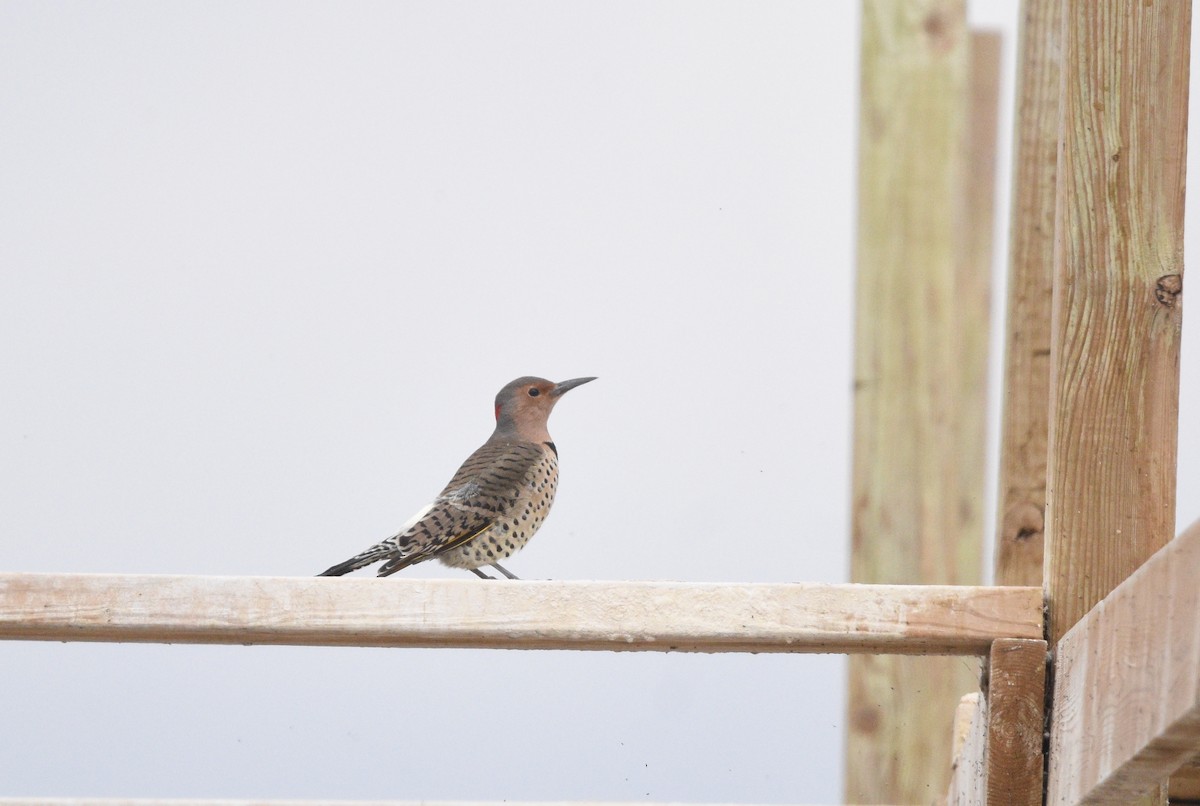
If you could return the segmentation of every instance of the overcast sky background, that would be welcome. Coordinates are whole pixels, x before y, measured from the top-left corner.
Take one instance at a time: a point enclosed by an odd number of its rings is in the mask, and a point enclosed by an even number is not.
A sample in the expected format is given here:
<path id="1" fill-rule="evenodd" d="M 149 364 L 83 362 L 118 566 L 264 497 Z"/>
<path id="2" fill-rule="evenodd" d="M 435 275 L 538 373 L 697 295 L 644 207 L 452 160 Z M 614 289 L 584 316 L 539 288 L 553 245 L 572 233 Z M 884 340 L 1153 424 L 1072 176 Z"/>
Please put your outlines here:
<path id="1" fill-rule="evenodd" d="M 564 398 L 550 424 L 563 462 L 559 497 L 546 528 L 508 567 L 525 578 L 840 582 L 847 572 L 858 3 L 817 2 L 0 3 L 0 569 L 28 571 L 256 575 L 310 575 L 384 537 L 427 501 L 491 430 L 494 392 L 517 375 L 601 378 Z M 840 799 L 845 667 L 840 657 L 217 647 L 0 643 L 0 795 L 835 802 Z M 1179 524 L 1200 518 L 1199 327 L 1185 330 Z M 971 2 L 971 19 L 1006 33 L 999 253 L 1007 241 L 1007 163 L 1017 2 Z M 417 578 L 463 575 L 430 563 L 404 572 Z"/>

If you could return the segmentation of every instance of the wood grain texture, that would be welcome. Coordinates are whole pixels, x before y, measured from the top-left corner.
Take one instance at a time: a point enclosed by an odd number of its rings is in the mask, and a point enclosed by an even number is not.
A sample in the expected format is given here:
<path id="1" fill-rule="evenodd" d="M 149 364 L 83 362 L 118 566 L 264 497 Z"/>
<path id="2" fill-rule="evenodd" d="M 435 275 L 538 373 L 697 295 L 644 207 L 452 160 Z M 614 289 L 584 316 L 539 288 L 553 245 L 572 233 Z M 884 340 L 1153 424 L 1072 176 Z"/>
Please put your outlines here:
<path id="1" fill-rule="evenodd" d="M 1056 187 L 1058 153 L 1062 0 L 1024 0 L 1021 6 L 1017 66 L 1008 293 L 1004 340 L 1005 346 L 995 572 L 997 585 L 1042 585 L 1045 508 Z"/>
<path id="2" fill-rule="evenodd" d="M 952 767 L 956 765 L 970 733 L 971 726 L 979 698 L 983 695 L 979 692 L 970 692 L 961 698 L 955 712 L 952 741 Z"/>
<path id="3" fill-rule="evenodd" d="M 950 783 L 944 803 L 948 806 L 985 806 L 987 797 L 986 782 L 987 778 L 986 757 L 988 730 L 988 708 L 982 694 L 975 692 L 962 697 L 955 715 L 955 731 L 962 733 L 961 745 L 956 748 L 951 766 Z"/>
<path id="4" fill-rule="evenodd" d="M 1174 526 L 1183 252 L 1183 219 L 1191 14 L 1190 1 L 1160 2 L 1065 0 L 1062 75 L 1062 143 L 1059 160 L 1052 334 L 1045 577 L 1050 611 L 1049 636 L 1052 644 L 1172 536 Z"/>
<path id="5" fill-rule="evenodd" d="M 1054 805 L 1130 802 L 1151 790 L 1194 755 L 1200 744 L 1200 575 L 1200 521 L 1153 556 L 1084 617 L 1058 643 L 1052 709 L 1047 803 Z"/>
<path id="6" fill-rule="evenodd" d="M 1061 118 L 1052 335 L 1045 581 L 1049 605 L 1049 638 L 1056 642 L 1098 602 L 1171 537 L 1174 519 L 1182 278 L 1183 228 L 1191 2 L 1152 3 L 1067 0 L 1064 5 Z M 1165 786 L 1142 781 L 1140 791 L 1127 794 L 1144 806 L 1165 803 Z"/>
<path id="7" fill-rule="evenodd" d="M 987 696 L 988 728 L 986 759 L 986 801 L 989 806 L 1041 806 L 1043 795 L 1043 749 L 1047 642 L 1039 639 L 998 639 L 990 650 Z"/>
<path id="8" fill-rule="evenodd" d="M 795 584 L 708 584 L 657 582 L 575 582 L 234 577 L 0 574 L 0 638 L 21 640 L 497 648 L 725 652 L 893 652 L 913 654 L 980 654 L 998 637 L 1038 635 L 1041 628 L 1041 591 L 1033 588 Z"/>
<path id="9" fill-rule="evenodd" d="M 1171 775 L 1169 786 L 1169 796 L 1173 802 L 1200 801 L 1200 757 L 1193 757 Z"/>
<path id="10" fill-rule="evenodd" d="M 962 697 L 955 717 L 954 750 L 950 784 L 944 803 L 956 806 L 1042 806 L 1044 703 L 1047 643 L 1039 639 L 997 639 L 988 656 L 987 694 L 974 693 Z"/>
<path id="11" fill-rule="evenodd" d="M 144 798 L 80 798 L 70 797 L 8 798 L 0 797 L 0 806 L 682 806 L 682 804 L 659 803 L 642 801 L 520 801 L 514 800 L 492 801 L 387 800 L 242 799 Z M 709 803 L 702 806 L 749 806 L 746 804 L 731 804 Z"/>
<path id="12" fill-rule="evenodd" d="M 986 317 L 979 319 L 979 283 L 965 280 L 966 263 L 982 241 L 972 233 L 968 161 L 970 79 L 969 39 L 961 0 L 866 0 L 863 4 L 859 153 L 851 580 L 858 582 L 976 584 L 981 580 L 982 468 L 984 437 L 977 384 L 986 363 Z M 947 789 L 951 715 L 960 695 L 976 686 L 974 669 L 967 664 L 866 656 L 850 659 L 845 795 L 848 802 L 929 802 Z"/>

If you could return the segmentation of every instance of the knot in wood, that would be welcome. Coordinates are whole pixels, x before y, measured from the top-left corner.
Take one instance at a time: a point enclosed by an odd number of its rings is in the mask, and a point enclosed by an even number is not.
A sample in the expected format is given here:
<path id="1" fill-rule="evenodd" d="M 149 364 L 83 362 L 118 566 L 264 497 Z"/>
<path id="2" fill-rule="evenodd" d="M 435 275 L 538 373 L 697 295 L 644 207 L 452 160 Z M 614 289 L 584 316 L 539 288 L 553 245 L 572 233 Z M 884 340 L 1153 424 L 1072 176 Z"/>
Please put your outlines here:
<path id="1" fill-rule="evenodd" d="M 961 21 L 951 7 L 933 9 L 924 19 L 921 26 L 928 39 L 928 44 L 931 52 L 936 55 L 943 56 L 953 50 L 957 42 L 958 34 L 961 27 Z"/>
<path id="2" fill-rule="evenodd" d="M 1004 514 L 1002 526 L 1002 538 L 1020 543 L 1041 536 L 1044 530 L 1044 511 L 1042 507 L 1028 502 L 1023 502 L 1010 507 Z"/>
<path id="3" fill-rule="evenodd" d="M 872 705 L 863 705 L 853 709 L 851 717 L 852 726 L 856 732 L 864 734 L 875 734 L 880 730 L 881 719 L 878 706 Z"/>
<path id="4" fill-rule="evenodd" d="M 1177 306 L 1182 290 L 1182 274 L 1170 274 L 1159 277 L 1156 283 L 1155 296 L 1159 303 L 1169 308 Z"/>

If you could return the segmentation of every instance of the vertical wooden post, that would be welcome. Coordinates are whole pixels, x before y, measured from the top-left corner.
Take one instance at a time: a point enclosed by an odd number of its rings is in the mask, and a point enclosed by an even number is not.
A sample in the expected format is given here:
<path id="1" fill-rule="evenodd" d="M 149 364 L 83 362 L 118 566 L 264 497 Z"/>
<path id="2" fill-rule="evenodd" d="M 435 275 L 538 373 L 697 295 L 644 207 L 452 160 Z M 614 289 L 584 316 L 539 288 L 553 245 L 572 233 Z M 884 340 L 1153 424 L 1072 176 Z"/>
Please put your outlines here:
<path id="1" fill-rule="evenodd" d="M 1049 638 L 1054 643 L 1094 605 L 1174 535 L 1174 525 L 1183 256 L 1183 233 L 1191 0 L 1165 2 L 1065 0 L 1062 118 L 1051 354 L 1051 410 L 1048 463 L 1048 524 L 1045 578 L 1049 602 Z"/>
<path id="2" fill-rule="evenodd" d="M 981 577 L 983 414 L 987 319 L 987 267 L 990 239 L 969 228 L 990 225 L 990 164 L 968 170 L 969 147 L 969 48 L 962 0 L 864 0 L 859 161 L 859 210 L 851 579 L 855 581 L 975 584 Z M 946 790 L 951 716 L 961 694 L 977 686 L 975 670 L 960 661 L 861 656 L 850 659 L 845 798 L 853 802 L 925 802 Z M 971 190 L 970 179 L 984 179 L 988 188 Z M 989 211 L 981 216 L 971 205 L 985 200 Z"/>
<path id="3" fill-rule="evenodd" d="M 1049 607 L 1048 636 L 1053 643 L 1172 536 L 1174 527 L 1182 283 L 1183 227 L 1191 17 L 1191 0 L 1165 2 L 1065 0 L 1052 333 L 1046 543 L 1044 577 Z M 1165 802 L 1162 787 L 1143 802 Z"/>
<path id="4" fill-rule="evenodd" d="M 986 760 L 987 804 L 999 806 L 1041 806 L 1043 790 L 1043 740 L 1045 705 L 1045 680 L 1047 645 L 1044 640 L 1000 639 L 993 643 L 989 658 L 988 691 L 987 695 L 988 725 Z"/>
<path id="5" fill-rule="evenodd" d="M 962 697 L 955 716 L 952 776 L 945 803 L 950 806 L 1042 806 L 1044 705 L 1047 643 L 1039 639 L 997 639 L 992 645 L 988 660 L 988 679 L 986 698 L 977 692 Z"/>
<path id="6" fill-rule="evenodd" d="M 954 719 L 954 760 L 949 790 L 944 801 L 949 806 L 1042 806 L 1042 739 L 1045 711 L 1046 641 L 1032 638 L 999 638 L 992 642 L 988 662 L 988 693 L 973 692 L 960 700 Z"/>
<path id="7" fill-rule="evenodd" d="M 1057 161 L 1058 157 L 1062 0 L 1023 0 L 1018 48 L 1008 292 L 1005 338 L 1005 359 L 995 571 L 996 585 L 1042 585 L 1050 367 L 1050 355 Z"/>
<path id="8" fill-rule="evenodd" d="M 963 243 L 956 270 L 957 286 L 956 312 L 960 323 L 959 332 L 964 341 L 959 350 L 963 361 L 958 378 L 960 386 L 956 401 L 960 432 L 968 438 L 968 447 L 958 455 L 958 465 L 961 525 L 960 539 L 976 543 L 981 558 L 985 516 L 983 502 L 986 472 L 986 439 L 988 404 L 988 371 L 995 234 L 996 162 L 1000 92 L 1002 37 L 998 31 L 969 30 L 967 119 L 965 135 L 964 220 L 960 222 Z M 977 562 L 978 574 L 982 574 L 981 562 Z"/>

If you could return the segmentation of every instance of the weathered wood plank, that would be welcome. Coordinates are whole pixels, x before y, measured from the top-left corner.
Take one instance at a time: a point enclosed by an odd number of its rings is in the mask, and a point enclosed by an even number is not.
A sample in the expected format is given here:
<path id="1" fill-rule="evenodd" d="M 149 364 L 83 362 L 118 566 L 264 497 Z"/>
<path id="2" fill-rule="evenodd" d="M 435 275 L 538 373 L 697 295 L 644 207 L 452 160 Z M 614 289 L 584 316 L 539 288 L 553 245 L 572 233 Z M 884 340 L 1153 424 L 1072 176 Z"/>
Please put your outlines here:
<path id="1" fill-rule="evenodd" d="M 514 800 L 490 801 L 386 800 L 339 800 L 289 799 L 283 800 L 261 799 L 240 799 L 84 798 L 62 797 L 30 798 L 0 798 L 0 806 L 681 806 L 677 804 L 647 802 L 597 801 L 518 801 Z M 748 806 L 745 804 L 731 804 L 709 803 L 701 806 Z"/>
<path id="2" fill-rule="evenodd" d="M 950 784 L 945 803 L 953 806 L 1042 806 L 1044 703 L 1047 643 L 1039 639 L 997 639 L 989 654 L 986 694 L 974 693 L 962 697 L 955 717 L 953 758 Z"/>
<path id="3" fill-rule="evenodd" d="M 1183 225 L 1191 18 L 1190 1 L 1164 2 L 1065 0 L 1063 37 L 1061 138 L 1053 311 L 1045 578 L 1049 605 L 1049 637 L 1052 644 L 1173 535 L 1174 527 L 1183 253 Z"/>
<path id="4" fill-rule="evenodd" d="M 1171 775 L 1169 786 L 1169 795 L 1172 801 L 1180 802 L 1191 801 L 1200 801 L 1200 757 L 1193 757 Z"/>
<path id="5" fill-rule="evenodd" d="M 985 806 L 987 794 L 986 783 L 987 779 L 986 756 L 988 729 L 988 706 L 982 694 L 975 692 L 962 697 L 955 715 L 955 732 L 962 732 L 962 739 L 953 756 L 949 788 L 944 802 L 949 806 Z"/>
<path id="6" fill-rule="evenodd" d="M 977 584 L 981 579 L 984 430 L 982 400 L 987 338 L 987 280 L 972 274 L 990 236 L 979 234 L 992 223 L 988 214 L 976 215 L 976 202 L 986 196 L 984 165 L 973 182 L 971 134 L 981 138 L 985 122 L 971 132 L 971 89 L 989 87 L 988 80 L 971 81 L 970 43 L 962 0 L 867 0 L 863 2 L 859 150 L 851 580 L 874 583 Z M 948 784 L 949 717 L 960 693 L 977 683 L 968 665 L 903 658 L 854 657 L 850 660 L 845 795 L 850 802 L 926 802 Z"/>
<path id="7" fill-rule="evenodd" d="M 524 803 L 517 801 L 498 802 L 373 800 L 251 799 L 139 798 L 99 797 L 52 797 L 8 798 L 0 797 L 0 806 L 502 806 L 550 806 L 567 806 L 568 801 L 557 804 L 552 802 Z M 609 804 L 578 802 L 571 806 L 631 806 L 631 804 Z"/>
<path id="8" fill-rule="evenodd" d="M 992 646 L 989 656 L 987 696 L 988 728 L 986 759 L 986 790 L 988 806 L 1043 806 L 1043 751 L 1047 642 L 1039 639 L 998 639 Z"/>
<path id="9" fill-rule="evenodd" d="M 964 340 L 957 351 L 961 363 L 957 375 L 959 390 L 955 396 L 957 426 L 967 442 L 958 457 L 959 540 L 974 543 L 975 576 L 960 576 L 962 583 L 982 581 L 982 550 L 985 519 L 984 500 L 986 473 L 986 437 L 988 413 L 988 364 L 990 342 L 996 207 L 996 164 L 1000 94 L 1002 36 L 996 31 L 969 30 L 964 219 L 961 224 L 964 242 L 957 262 L 955 306 L 959 324 L 958 336 Z"/>
<path id="10" fill-rule="evenodd" d="M 1053 308 L 1045 582 L 1049 609 L 1048 637 L 1055 643 L 1097 603 L 1171 538 L 1174 527 L 1182 281 L 1183 227 L 1191 17 L 1191 2 L 1153 3 L 1064 0 L 1062 78 Z M 1165 785 L 1142 786 L 1140 806 L 1165 803 Z"/>
<path id="11" fill-rule="evenodd" d="M 1041 634 L 1041 591 L 1034 588 L 797 584 L 709 584 L 658 582 L 584 582 L 159 576 L 0 574 L 0 638 L 29 640 L 378 646 L 473 647 L 658 651 L 955 654 L 983 654 L 995 638 Z"/>
<path id="12" fill-rule="evenodd" d="M 1200 598 L 1200 521 L 1153 556 L 1085 616 L 1057 645 L 1051 724 L 1048 803 L 1057 805 L 1128 802 L 1146 793 L 1192 757 L 1200 745 Z"/>
<path id="13" fill-rule="evenodd" d="M 1064 0 L 1062 36 L 1062 80 L 1051 361 L 1051 393 L 1048 465 L 1047 525 L 1044 575 L 1049 611 L 1048 634 L 1052 644 L 1172 536 L 1175 504 L 1185 171 L 1191 15 L 1191 2 L 1153 3 Z M 1139 806 L 1166 803 L 1165 786 L 1142 782 Z"/>
<path id="14" fill-rule="evenodd" d="M 982 695 L 978 692 L 971 692 L 961 698 L 955 712 L 953 725 L 952 748 L 952 768 L 957 766 L 958 760 L 969 736 L 974 715 L 979 699 Z"/>
<path id="15" fill-rule="evenodd" d="M 681 803 L 633 801 L 521 801 L 514 800 L 490 801 L 387 800 L 265 799 L 117 798 L 38 797 L 34 798 L 0 798 L 0 806 L 685 806 Z M 749 804 L 704 803 L 694 806 L 754 806 Z"/>
<path id="16" fill-rule="evenodd" d="M 1058 154 L 1062 0 L 1023 0 L 1019 32 L 1016 97 L 1007 310 L 1005 328 L 1005 365 L 999 471 L 999 489 L 995 568 L 997 585 L 1041 585 L 1042 577 L 1045 510 L 1055 203 Z"/>

